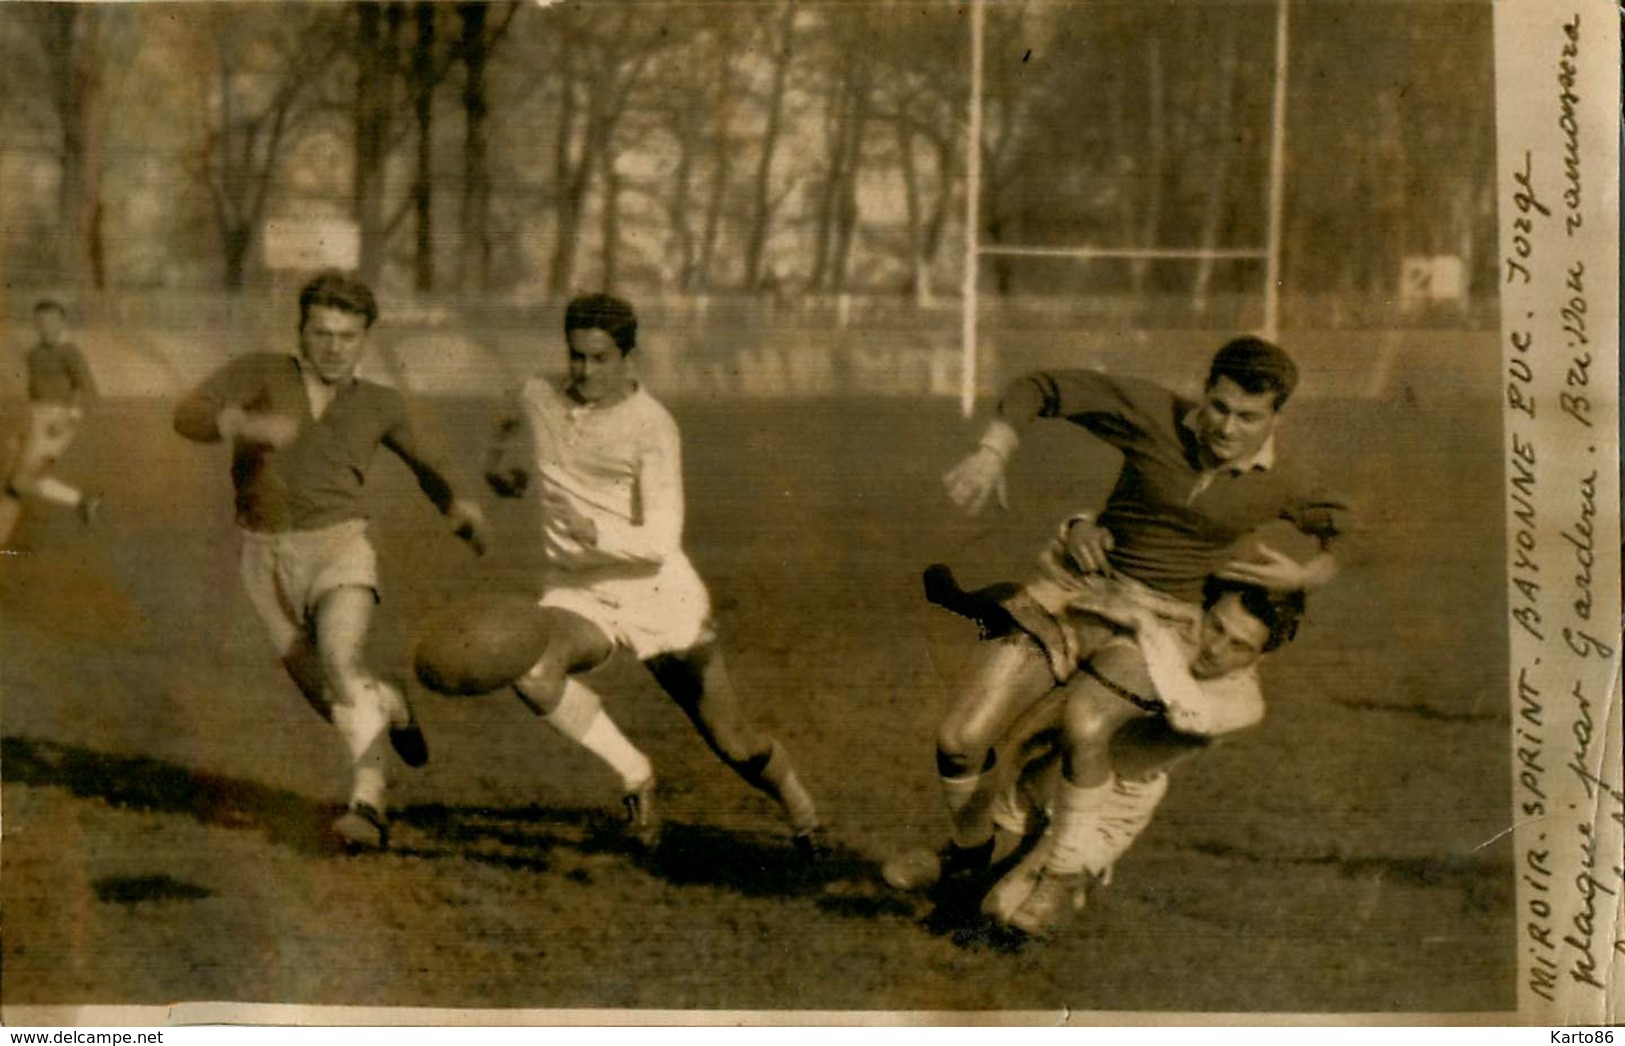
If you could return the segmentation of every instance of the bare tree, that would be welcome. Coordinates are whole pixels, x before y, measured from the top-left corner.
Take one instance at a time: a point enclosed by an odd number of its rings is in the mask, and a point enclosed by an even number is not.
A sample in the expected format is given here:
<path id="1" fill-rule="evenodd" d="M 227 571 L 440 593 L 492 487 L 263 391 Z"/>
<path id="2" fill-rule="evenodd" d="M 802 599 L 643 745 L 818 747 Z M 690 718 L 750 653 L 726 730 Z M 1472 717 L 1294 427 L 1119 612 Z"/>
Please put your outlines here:
<path id="1" fill-rule="evenodd" d="M 911 288 L 918 304 L 927 305 L 934 299 L 932 276 L 953 201 L 965 105 L 967 48 L 962 25 L 955 19 L 942 19 L 932 12 L 892 5 L 892 15 L 899 22 L 877 37 L 878 58 L 882 65 L 879 88 L 882 108 L 878 117 L 890 123 L 895 141 L 895 162 L 904 193 L 907 224 L 903 250 Z"/>
<path id="2" fill-rule="evenodd" d="M 722 204 L 731 175 L 730 150 L 714 139 L 726 139 L 730 131 L 734 80 L 733 52 L 737 31 L 731 21 L 708 25 L 681 9 L 673 13 L 686 45 L 670 47 L 650 71 L 650 125 L 677 147 L 665 193 L 659 193 L 667 221 L 670 269 L 679 288 L 687 291 L 702 285 L 711 260 L 703 245 L 714 242 Z M 713 180 L 698 233 L 691 217 L 703 185 L 708 160 Z"/>
<path id="3" fill-rule="evenodd" d="M 225 287 L 236 290 L 244 284 L 248 258 L 262 230 L 268 203 L 278 183 L 285 146 L 309 110 L 306 104 L 313 84 L 338 52 L 341 43 L 332 13 L 319 7 L 293 10 L 209 11 L 205 29 L 213 61 L 211 101 L 197 172 L 208 188 L 223 257 Z"/>
<path id="4" fill-rule="evenodd" d="M 603 202 L 608 211 L 603 224 L 618 238 L 616 210 L 620 185 L 613 168 L 618 156 L 616 132 L 652 58 L 666 42 L 667 33 L 642 12 L 621 7 L 597 7 L 556 11 L 559 22 L 560 73 L 562 94 L 556 135 L 555 248 L 547 285 L 554 294 L 567 293 L 574 278 L 581 228 L 589 191 L 596 178 L 603 181 Z M 617 243 L 604 244 L 607 278 L 614 279 Z"/>
<path id="5" fill-rule="evenodd" d="M 436 7 L 432 0 L 417 0 L 413 8 L 417 33 L 410 60 L 409 81 L 415 120 L 417 145 L 412 196 L 415 217 L 414 288 L 420 292 L 432 291 L 435 280 L 434 229 L 434 190 L 433 147 L 435 91 L 444 75 L 445 64 L 437 62 L 436 47 L 437 28 Z"/>
<path id="6" fill-rule="evenodd" d="M 33 4 L 19 6 L 19 17 L 24 20 L 44 58 L 47 72 L 46 95 L 55 118 L 57 153 L 60 169 L 56 206 L 55 276 L 59 280 L 102 288 L 106 285 L 105 256 L 102 240 L 101 182 L 104 144 L 101 122 L 105 76 L 103 52 L 104 22 L 110 13 L 89 4 Z"/>
<path id="7" fill-rule="evenodd" d="M 1027 137 L 1042 123 L 1033 117 L 1034 101 L 1041 93 L 1034 81 L 1039 78 L 1039 71 L 1029 64 L 1033 42 L 1040 37 L 1039 19 L 1022 0 L 988 9 L 984 97 L 984 130 L 981 145 L 984 196 L 982 210 L 986 236 L 994 244 L 1006 242 L 1011 235 L 1012 210 L 1009 193 Z M 996 289 L 1001 296 L 1013 291 L 1014 269 L 1008 256 L 994 256 L 991 265 Z"/>
<path id="8" fill-rule="evenodd" d="M 354 5 L 357 29 L 354 42 L 357 74 L 353 103 L 353 205 L 360 231 L 361 249 L 360 272 L 364 280 L 377 281 L 385 261 L 388 227 L 385 220 L 386 167 L 396 115 L 396 94 L 399 78 L 399 37 L 405 9 L 398 3 L 377 3 L 359 0 Z"/>
<path id="9" fill-rule="evenodd" d="M 715 50 L 715 103 L 710 107 L 711 174 L 703 227 L 700 237 L 699 255 L 691 278 L 685 284 L 685 289 L 708 288 L 714 279 L 716 251 L 723 224 L 724 207 L 732 187 L 734 158 L 737 145 L 735 138 L 736 88 L 739 78 L 734 59 L 738 31 L 733 22 L 724 22 L 718 31 Z"/>
<path id="10" fill-rule="evenodd" d="M 772 62 L 771 84 L 766 105 L 766 117 L 758 154 L 753 186 L 750 223 L 745 252 L 744 282 L 746 289 L 755 290 L 761 282 L 763 260 L 776 202 L 772 194 L 773 166 L 783 128 L 786 92 L 794 59 L 798 8 L 797 0 L 784 0 L 780 7 L 769 45 Z"/>
<path id="11" fill-rule="evenodd" d="M 1208 251 L 1218 249 L 1235 154 L 1233 126 L 1234 99 L 1238 89 L 1237 79 L 1239 68 L 1237 25 L 1233 18 L 1221 18 L 1218 30 L 1218 40 L 1209 44 L 1218 50 L 1218 64 L 1211 66 L 1211 83 L 1203 92 L 1212 102 L 1210 127 L 1214 142 L 1213 157 L 1206 182 L 1206 200 L 1201 222 L 1201 246 Z M 1199 313 L 1206 310 L 1214 266 L 1212 256 L 1205 256 L 1198 261 L 1193 286 L 1193 305 Z"/>
<path id="12" fill-rule="evenodd" d="M 521 5 L 515 2 L 499 6 L 477 0 L 456 4 L 461 30 L 457 52 L 465 71 L 462 99 L 464 118 L 463 179 L 461 210 L 461 245 L 460 284 L 467 289 L 488 290 L 490 283 L 492 245 L 489 229 L 491 198 L 488 66 L 497 47 L 508 32 Z M 493 10 L 500 16 L 492 19 Z"/>
<path id="13" fill-rule="evenodd" d="M 874 99 L 874 54 L 869 36 L 873 27 L 868 7 L 829 9 L 824 30 L 823 66 L 826 164 L 821 181 L 814 219 L 814 241 L 809 283 L 813 288 L 843 291 L 859 218 L 858 181 L 863 168 L 866 142 Z"/>

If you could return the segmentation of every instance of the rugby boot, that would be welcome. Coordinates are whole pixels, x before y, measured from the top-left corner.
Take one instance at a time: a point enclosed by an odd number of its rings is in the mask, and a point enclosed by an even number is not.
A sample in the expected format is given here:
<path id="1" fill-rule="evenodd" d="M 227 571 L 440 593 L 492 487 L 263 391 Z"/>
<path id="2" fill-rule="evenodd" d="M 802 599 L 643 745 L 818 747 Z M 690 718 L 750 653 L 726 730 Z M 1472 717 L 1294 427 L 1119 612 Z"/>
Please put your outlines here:
<path id="1" fill-rule="evenodd" d="M 385 708 L 390 717 L 389 738 L 390 744 L 404 764 L 412 768 L 420 768 L 429 761 L 429 753 L 425 735 L 417 721 L 404 683 L 397 679 L 377 683 L 384 692 Z"/>
<path id="2" fill-rule="evenodd" d="M 980 906 L 982 914 L 993 921 L 1008 925 L 1012 916 L 1029 897 L 1043 873 L 1051 851 L 1052 836 L 1044 834 L 1022 859 L 989 889 Z"/>
<path id="3" fill-rule="evenodd" d="M 627 834 L 644 850 L 653 850 L 659 843 L 661 827 L 654 800 L 656 785 L 655 779 L 652 775 L 648 780 L 623 796 L 622 803 L 625 814 Z"/>
<path id="4" fill-rule="evenodd" d="M 1087 879 L 1086 872 L 1060 873 L 1045 868 L 1040 871 L 1035 884 L 1026 898 L 1009 917 L 1008 924 L 1032 937 L 1041 939 L 1050 937 L 1076 912 L 1082 909 L 1085 903 Z"/>
<path id="5" fill-rule="evenodd" d="M 792 836 L 792 846 L 803 859 L 809 862 L 816 862 L 828 859 L 831 855 L 833 850 L 827 829 L 821 825 L 814 825 L 797 831 Z"/>
<path id="6" fill-rule="evenodd" d="M 333 824 L 333 829 L 349 850 L 356 851 L 379 851 L 387 849 L 389 836 L 388 821 L 385 815 L 371 804 L 355 800 Z"/>

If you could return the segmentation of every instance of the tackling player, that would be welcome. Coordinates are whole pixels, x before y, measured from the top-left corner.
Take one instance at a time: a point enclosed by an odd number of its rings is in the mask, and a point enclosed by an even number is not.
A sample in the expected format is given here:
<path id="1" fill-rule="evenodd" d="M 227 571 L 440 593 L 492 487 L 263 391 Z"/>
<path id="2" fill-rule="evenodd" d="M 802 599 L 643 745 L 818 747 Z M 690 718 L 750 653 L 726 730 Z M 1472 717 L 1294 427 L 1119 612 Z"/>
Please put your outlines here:
<path id="1" fill-rule="evenodd" d="M 60 302 L 46 298 L 35 305 L 33 315 L 39 340 L 27 355 L 29 427 L 22 437 L 7 485 L 7 493 L 19 499 L 31 498 L 74 509 L 84 523 L 92 522 L 102 501 L 98 495 L 85 493 L 47 472 L 67 450 L 78 432 L 87 404 L 98 396 L 94 379 L 80 350 L 68 339 L 66 309 Z"/>
<path id="2" fill-rule="evenodd" d="M 979 648 L 968 679 L 938 730 L 937 765 L 952 824 L 952 837 L 940 850 L 907 853 L 887 862 L 883 875 L 892 885 L 909 890 L 932 886 L 946 875 L 968 875 L 985 869 L 993 853 L 993 828 L 984 776 L 993 766 L 993 745 L 1015 718 L 1055 685 L 1069 681 L 1080 663 L 1079 611 L 1106 606 L 1142 611 L 1189 627 L 1199 620 L 1202 588 L 1211 574 L 1280 591 L 1309 590 L 1329 582 L 1339 570 L 1332 546 L 1350 530 L 1349 502 L 1278 462 L 1275 435 L 1282 407 L 1297 384 L 1297 367 L 1281 349 L 1258 338 L 1242 337 L 1225 344 L 1211 361 L 1202 401 L 1189 401 L 1153 383 L 1087 371 L 1038 372 L 1011 384 L 977 449 L 946 474 L 945 483 L 954 502 L 974 514 L 995 497 L 1004 504 L 1004 469 L 1025 427 L 1038 417 L 1064 418 L 1084 427 L 1124 454 L 1120 473 L 1098 521 L 1087 514 L 1070 518 L 1040 560 L 1041 575 L 1006 605 L 1035 643 L 985 643 Z M 1259 544 L 1259 560 L 1233 560 L 1235 543 L 1278 518 L 1320 541 L 1319 554 L 1303 563 Z M 1131 673 L 1134 658 L 1093 660 L 1099 671 Z M 1063 782 L 1056 805 L 1083 807 L 1089 800 Z"/>
<path id="3" fill-rule="evenodd" d="M 1145 828 L 1167 788 L 1166 770 L 1213 739 L 1257 725 L 1265 709 L 1255 670 L 1258 660 L 1294 637 L 1306 603 L 1302 592 L 1274 593 L 1257 586 L 1213 578 L 1206 584 L 1199 628 L 1181 627 L 1139 609 L 1098 604 L 1092 612 L 1074 604 L 1081 647 L 1079 673 L 1038 700 L 1001 741 L 999 771 L 1011 780 L 995 787 L 993 822 L 1017 839 L 1024 835 L 1033 804 L 1054 814 L 1043 841 L 990 892 L 983 911 L 1034 936 L 1044 936 L 1081 903 L 1086 884 L 1107 880 L 1112 867 Z M 939 575 L 932 601 L 978 620 L 986 631 L 1017 635 L 1016 642 L 1028 642 L 1015 619 L 983 593 L 946 593 Z M 1060 788 L 1053 774 L 1057 746 L 1062 779 L 1069 788 Z"/>
<path id="4" fill-rule="evenodd" d="M 173 425 L 181 436 L 200 443 L 230 442 L 237 523 L 242 530 L 241 575 L 248 596 L 289 673 L 307 701 L 339 730 L 352 762 L 353 779 L 348 807 L 333 828 L 349 846 L 371 850 L 387 847 L 387 744 L 411 767 L 427 762 L 428 751 L 403 689 L 380 680 L 365 666 L 363 650 L 379 593 L 375 554 L 367 536 L 361 491 L 378 447 L 388 448 L 411 469 L 425 495 L 450 519 L 457 534 L 481 551 L 484 520 L 477 505 L 457 498 L 446 473 L 421 452 L 400 392 L 355 376 L 379 309 L 368 286 L 340 274 L 328 272 L 309 281 L 299 296 L 299 355 L 251 353 L 226 364 L 176 406 Z"/>
<path id="5" fill-rule="evenodd" d="M 781 805 L 800 850 L 816 849 L 820 818 L 783 745 L 753 723 L 732 685 L 712 623 L 708 592 L 683 550 L 684 502 L 679 430 L 668 412 L 639 384 L 635 363 L 637 320 L 629 303 L 607 295 L 588 295 L 569 303 L 564 322 L 570 369 L 562 389 L 538 376 L 519 388 L 511 412 L 500 420 L 486 475 L 498 494 L 518 498 L 532 485 L 539 488 L 543 545 L 549 569 L 540 604 L 547 616 L 547 648 L 539 661 L 515 685 L 520 698 L 559 732 L 585 746 L 620 775 L 631 830 L 651 846 L 657 835 L 652 766 L 605 714 L 599 696 L 575 675 L 604 663 L 618 646 L 631 650 L 689 718 L 711 750 L 746 781 Z"/>

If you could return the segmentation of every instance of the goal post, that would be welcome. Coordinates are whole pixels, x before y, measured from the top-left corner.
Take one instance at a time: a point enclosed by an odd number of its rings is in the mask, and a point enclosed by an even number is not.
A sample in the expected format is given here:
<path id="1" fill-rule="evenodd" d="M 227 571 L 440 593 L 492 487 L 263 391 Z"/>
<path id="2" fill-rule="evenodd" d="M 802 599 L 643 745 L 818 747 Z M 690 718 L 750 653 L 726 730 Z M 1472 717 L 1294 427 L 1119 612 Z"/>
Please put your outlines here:
<path id="1" fill-rule="evenodd" d="M 1282 219 L 1285 157 L 1285 111 L 1287 99 L 1289 0 L 1275 0 L 1276 22 L 1268 182 L 1266 205 L 1267 224 L 1266 241 L 1263 246 L 1225 249 L 1177 248 L 1105 248 L 1088 245 L 1056 246 L 1005 245 L 985 246 L 980 243 L 980 225 L 985 9 L 987 0 L 970 0 L 970 76 L 967 117 L 965 239 L 962 299 L 960 405 L 964 418 L 973 416 L 978 383 L 978 322 L 980 259 L 994 256 L 1094 260 L 1114 259 L 1257 260 L 1264 261 L 1262 336 L 1275 341 L 1279 328 Z"/>

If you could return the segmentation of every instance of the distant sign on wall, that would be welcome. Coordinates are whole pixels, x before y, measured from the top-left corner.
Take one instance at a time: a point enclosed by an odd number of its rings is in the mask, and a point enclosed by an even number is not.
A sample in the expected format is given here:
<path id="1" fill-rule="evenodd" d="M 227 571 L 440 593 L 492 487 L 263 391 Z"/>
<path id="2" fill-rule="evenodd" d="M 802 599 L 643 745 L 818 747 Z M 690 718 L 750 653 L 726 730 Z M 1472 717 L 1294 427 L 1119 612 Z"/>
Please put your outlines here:
<path id="1" fill-rule="evenodd" d="M 351 219 L 326 217 L 302 217 L 298 218 L 273 218 L 266 222 L 263 238 L 265 264 L 269 269 L 306 271 L 331 268 L 352 271 L 360 266 L 361 238 L 358 224 Z"/>
<path id="2" fill-rule="evenodd" d="M 1411 256 L 1403 258 L 1401 276 L 1401 308 L 1407 312 L 1420 311 L 1436 304 L 1461 304 L 1467 291 L 1465 270 L 1462 259 L 1455 255 Z"/>

